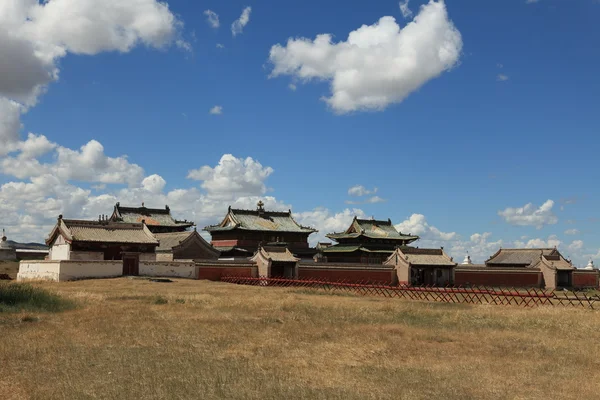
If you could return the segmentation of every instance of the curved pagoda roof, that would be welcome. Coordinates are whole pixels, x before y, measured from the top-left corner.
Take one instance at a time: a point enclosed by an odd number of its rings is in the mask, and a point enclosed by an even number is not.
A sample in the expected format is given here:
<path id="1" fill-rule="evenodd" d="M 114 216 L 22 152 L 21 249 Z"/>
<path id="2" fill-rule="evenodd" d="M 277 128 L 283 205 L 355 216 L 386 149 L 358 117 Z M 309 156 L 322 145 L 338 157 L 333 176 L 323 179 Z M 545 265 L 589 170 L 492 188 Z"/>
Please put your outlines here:
<path id="1" fill-rule="evenodd" d="M 120 203 L 116 203 L 113 213 L 110 218 L 110 221 L 128 223 L 141 223 L 142 221 L 147 225 L 151 227 L 155 226 L 166 227 L 188 228 L 193 226 L 194 222 L 185 220 L 183 221 L 174 219 L 171 214 L 170 209 L 167 204 L 164 209 L 146 208 L 142 202 L 142 207 L 125 207 L 120 205 Z"/>
<path id="2" fill-rule="evenodd" d="M 291 210 L 284 212 L 264 210 L 262 202 L 259 202 L 257 210 L 249 210 L 228 208 L 227 214 L 220 224 L 205 227 L 204 230 L 209 232 L 230 231 L 237 229 L 239 230 L 256 231 L 289 232 L 307 233 L 309 234 L 318 231 L 312 228 L 303 226 L 299 224 L 293 219 Z"/>
<path id="3" fill-rule="evenodd" d="M 331 239 L 338 241 L 338 239 L 351 239 L 358 238 L 362 236 L 374 239 L 385 239 L 411 242 L 419 239 L 419 236 L 413 235 L 406 235 L 397 231 L 390 219 L 386 220 L 364 219 L 359 219 L 355 216 L 352 222 L 347 230 L 343 232 L 326 234 L 326 236 Z"/>

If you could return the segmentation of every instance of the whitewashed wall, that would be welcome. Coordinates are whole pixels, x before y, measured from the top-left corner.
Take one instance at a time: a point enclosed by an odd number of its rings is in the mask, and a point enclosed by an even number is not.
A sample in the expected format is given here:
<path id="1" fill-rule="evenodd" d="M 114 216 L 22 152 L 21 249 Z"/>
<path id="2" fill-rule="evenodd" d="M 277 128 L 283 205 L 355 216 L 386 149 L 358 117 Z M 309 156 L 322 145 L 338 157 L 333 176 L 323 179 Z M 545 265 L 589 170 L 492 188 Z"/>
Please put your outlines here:
<path id="1" fill-rule="evenodd" d="M 29 280 L 46 280 L 59 281 L 60 275 L 60 261 L 44 261 L 39 260 L 35 261 L 21 261 L 17 278 L 18 281 Z"/>
<path id="2" fill-rule="evenodd" d="M 121 260 L 113 261 L 108 260 L 98 261 L 61 261 L 60 266 L 60 281 L 64 281 L 88 278 L 105 278 L 122 276 L 123 264 Z"/>
<path id="3" fill-rule="evenodd" d="M 191 262 L 144 262 L 140 261 L 139 270 L 139 275 L 144 276 L 170 277 L 189 278 L 195 279 L 197 276 L 195 263 Z"/>
<path id="4" fill-rule="evenodd" d="M 49 256 L 50 260 L 68 260 L 70 256 L 70 248 L 71 250 L 70 244 L 66 243 L 62 244 L 55 244 L 51 247 Z"/>
<path id="5" fill-rule="evenodd" d="M 140 255 L 139 253 L 139 258 L 140 262 L 152 262 L 156 261 L 156 254 L 154 253 L 141 253 Z"/>

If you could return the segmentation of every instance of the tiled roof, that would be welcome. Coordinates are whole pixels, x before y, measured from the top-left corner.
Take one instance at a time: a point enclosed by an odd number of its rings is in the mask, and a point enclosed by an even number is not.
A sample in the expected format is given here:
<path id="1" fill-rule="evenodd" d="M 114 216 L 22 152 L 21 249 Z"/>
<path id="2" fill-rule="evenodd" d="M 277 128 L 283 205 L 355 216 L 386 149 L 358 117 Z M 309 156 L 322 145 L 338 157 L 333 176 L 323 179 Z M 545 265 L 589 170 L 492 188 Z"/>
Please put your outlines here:
<path id="1" fill-rule="evenodd" d="M 541 255 L 553 255 L 558 251 L 553 248 L 542 248 L 540 249 L 501 249 L 494 255 L 486 261 L 486 264 L 492 264 L 496 265 L 500 264 L 511 265 L 519 265 L 530 266 L 532 267 L 541 261 Z"/>
<path id="2" fill-rule="evenodd" d="M 154 237 L 150 231 L 142 224 L 130 224 L 106 222 L 75 220 L 60 219 L 51 236 L 52 237 L 57 229 L 64 233 L 68 240 L 74 242 L 93 242 L 116 243 L 147 244 L 153 244 L 157 246 L 158 242 Z"/>
<path id="3" fill-rule="evenodd" d="M 171 251 L 173 247 L 177 246 L 194 234 L 196 232 L 190 231 L 183 231 L 185 232 L 163 233 L 155 233 L 154 235 L 158 240 L 160 244 L 155 251 Z"/>
<path id="4" fill-rule="evenodd" d="M 405 260 L 412 265 L 417 266 L 456 266 L 457 264 L 441 249 L 428 249 L 409 247 L 403 247 L 396 250 L 397 251 L 396 255 Z"/>
<path id="5" fill-rule="evenodd" d="M 217 231 L 226 231 L 236 229 L 259 231 L 296 232 L 309 233 L 316 232 L 315 229 L 299 225 L 292 217 L 291 211 L 285 212 L 280 212 L 256 210 L 250 210 L 232 209 L 230 208 L 224 220 L 218 225 L 208 226 L 203 229 L 210 232 Z"/>
<path id="6" fill-rule="evenodd" d="M 295 257 L 286 247 L 277 247 L 273 246 L 271 247 L 261 247 L 258 252 L 266 259 L 275 262 L 296 262 L 301 259 Z"/>
<path id="7" fill-rule="evenodd" d="M 131 223 L 140 223 L 143 221 L 149 226 L 183 227 L 190 227 L 195 224 L 191 221 L 183 221 L 175 220 L 171 215 L 170 210 L 167 205 L 164 209 L 147 208 L 143 206 L 141 207 L 122 207 L 118 202 L 115 206 L 111 220 L 116 222 Z"/>
<path id="8" fill-rule="evenodd" d="M 322 251 L 324 253 L 328 253 L 347 252 L 353 252 L 359 250 L 361 246 L 359 245 L 351 246 L 335 245 L 325 248 L 323 248 Z"/>
<path id="9" fill-rule="evenodd" d="M 339 239 L 347 239 L 356 238 L 363 236 L 370 238 L 412 241 L 419 239 L 419 237 L 415 235 L 406 235 L 399 232 L 396 229 L 389 219 L 387 221 L 374 219 L 370 220 L 363 219 L 359 219 L 355 217 L 350 226 L 345 232 L 333 233 L 326 235 L 328 238 L 336 240 Z"/>

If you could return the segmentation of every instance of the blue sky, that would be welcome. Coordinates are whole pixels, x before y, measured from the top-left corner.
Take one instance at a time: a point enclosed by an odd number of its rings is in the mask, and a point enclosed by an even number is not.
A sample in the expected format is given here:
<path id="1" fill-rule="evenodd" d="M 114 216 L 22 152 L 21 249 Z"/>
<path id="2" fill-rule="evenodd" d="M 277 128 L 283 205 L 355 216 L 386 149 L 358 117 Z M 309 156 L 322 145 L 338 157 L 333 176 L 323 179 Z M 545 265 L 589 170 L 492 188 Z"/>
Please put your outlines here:
<path id="1" fill-rule="evenodd" d="M 343 4 L 330 0 L 295 2 L 230 2 L 170 0 L 167 11 L 150 8 L 147 15 L 172 15 L 174 20 L 151 31 L 132 30 L 138 41 L 124 49 L 114 37 L 98 50 L 98 32 L 79 32 L 80 43 L 54 26 L 57 17 L 47 9 L 33 19 L 44 40 L 65 50 L 63 56 L 53 56 L 51 68 L 59 69 L 58 77 L 38 82 L 44 93 L 16 95 L 0 83 L 0 95 L 22 107 L 18 142 L 14 134 L 5 133 L 0 196 L 5 203 L 0 215 L 15 240 L 42 240 L 59 211 L 82 218 L 110 212 L 115 199 L 163 206 L 169 200 L 182 218 L 195 219 L 200 226 L 217 221 L 230 202 L 250 207 L 257 198 L 269 197 L 272 208 L 292 208 L 300 221 L 317 226 L 323 233 L 342 227 L 354 213 L 393 221 L 422 235 L 421 246 L 446 246 L 459 258 L 469 249 L 480 262 L 500 247 L 555 245 L 581 265 L 600 256 L 598 197 L 597 136 L 600 119 L 597 99 L 600 88 L 598 47 L 600 4 L 592 0 L 445 1 L 448 18 L 440 29 L 453 26 L 460 36 L 457 57 L 404 95 L 404 100 L 391 100 L 370 109 L 355 105 L 367 95 L 350 103 L 351 111 L 343 111 L 323 99 L 332 98 L 332 77 L 327 72 L 304 81 L 298 69 L 312 64 L 318 50 L 312 41 L 320 34 L 330 33 L 332 43 L 347 42 L 349 33 L 391 15 L 402 28 L 419 16 L 424 1 L 411 0 L 407 5 L 414 15 L 403 17 L 398 1 L 350 1 Z M 102 144 L 101 157 L 118 161 L 112 171 L 105 161 L 85 165 L 115 177 L 100 180 L 91 173 L 78 176 L 50 172 L 59 164 L 68 169 L 82 168 L 72 157 L 57 157 L 59 147 L 76 152 L 93 139 Z M 347 84 L 368 95 L 399 94 L 371 82 L 372 70 L 359 68 L 359 78 Z M 52 144 L 34 157 L 23 153 L 22 146 L 29 132 L 43 136 Z M 33 42 L 32 29 L 20 31 L 25 22 L 5 11 L 4 20 L 13 19 L 7 34 Z M 43 173 L 19 167 L 19 174 L 6 167 L 27 156 L 46 166 Z M 271 48 L 279 43 L 293 68 L 273 77 L 272 73 L 286 61 L 270 59 Z M 247 23 L 235 37 L 230 27 L 246 7 L 252 7 Z M 414 82 L 413 76 L 432 63 L 425 57 L 398 79 Z M 287 40 L 307 37 L 308 53 L 294 53 Z M 148 191 L 141 180 L 156 173 L 165 183 Z M 229 171 L 222 164 L 224 154 L 230 154 L 241 163 Z M 350 197 L 349 189 L 358 185 L 376 193 Z M 218 14 L 220 26 L 214 29 L 208 22 L 204 10 Z M 39 183 L 47 175 L 60 176 L 52 185 Z M 187 178 L 189 171 L 205 167 L 196 180 Z M 67 9 L 72 0 L 49 0 Z M 249 157 L 261 166 L 251 168 L 242 161 Z M 129 22 L 105 20 L 99 23 L 118 26 Z M 415 47 L 426 55 L 432 42 Z M 373 51 L 372 55 L 377 69 L 381 54 Z M 209 113 L 214 106 L 222 107 L 221 115 Z M 326 60 L 317 65 L 325 70 L 332 65 Z M 0 46 L 0 60 L 10 51 Z M 128 10 L 134 18 L 142 6 Z M 10 115 L 0 107 L 0 120 Z M 381 202 L 358 204 L 374 197 Z M 146 6 L 155 0 L 140 0 Z"/>

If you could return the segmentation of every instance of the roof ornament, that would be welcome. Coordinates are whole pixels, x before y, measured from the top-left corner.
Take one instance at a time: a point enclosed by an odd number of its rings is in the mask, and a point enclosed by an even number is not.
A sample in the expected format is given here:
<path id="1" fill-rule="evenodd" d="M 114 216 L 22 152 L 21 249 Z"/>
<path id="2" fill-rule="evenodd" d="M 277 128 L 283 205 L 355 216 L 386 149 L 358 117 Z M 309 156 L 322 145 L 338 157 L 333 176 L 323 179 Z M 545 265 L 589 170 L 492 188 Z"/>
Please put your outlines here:
<path id="1" fill-rule="evenodd" d="M 6 242 L 7 240 L 7 238 L 5 234 L 5 230 L 3 227 L 2 231 L 2 235 L 1 240 L 2 242 Z"/>
<path id="2" fill-rule="evenodd" d="M 142 203 L 142 207 L 145 207 L 145 205 L 143 201 Z"/>
<path id="3" fill-rule="evenodd" d="M 468 265 L 472 264 L 471 258 L 468 252 L 467 252 L 464 259 L 462 263 L 462 265 Z"/>
<path id="4" fill-rule="evenodd" d="M 585 269 L 590 270 L 596 269 L 595 265 L 594 264 L 592 259 L 590 257 L 590 259 Z"/>

